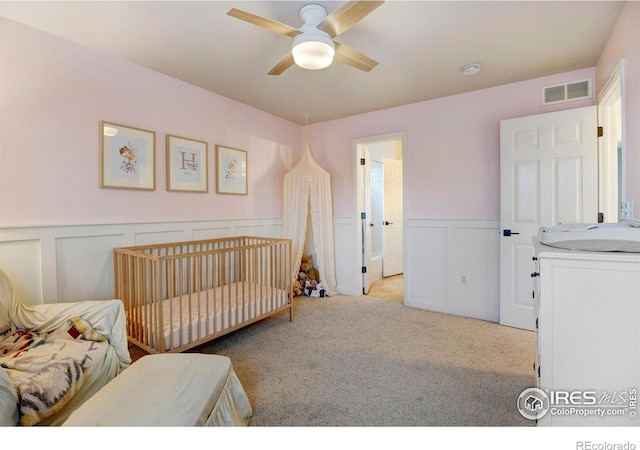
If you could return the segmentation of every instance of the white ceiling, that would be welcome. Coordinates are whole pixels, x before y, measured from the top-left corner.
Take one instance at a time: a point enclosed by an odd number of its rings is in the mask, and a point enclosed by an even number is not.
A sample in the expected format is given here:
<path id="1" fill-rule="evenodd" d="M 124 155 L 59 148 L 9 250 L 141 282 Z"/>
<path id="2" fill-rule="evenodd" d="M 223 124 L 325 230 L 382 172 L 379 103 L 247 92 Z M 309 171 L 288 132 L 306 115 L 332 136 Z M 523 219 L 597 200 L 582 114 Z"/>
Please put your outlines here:
<path id="1" fill-rule="evenodd" d="M 277 77 L 266 74 L 289 50 L 293 39 L 225 15 L 233 7 L 296 27 L 302 26 L 298 10 L 309 1 L 80 1 L 62 2 L 0 1 L 0 15 L 103 52 L 111 54 L 300 124 L 319 122 L 485 88 L 594 66 L 625 2 L 603 1 L 406 1 L 390 0 L 334 40 L 352 47 L 380 63 L 367 73 L 338 62 L 324 70 L 310 71 L 294 66 Z M 481 73 L 471 77 L 463 75 L 461 68 L 468 63 L 481 63 Z M 329 13 L 345 2 L 319 1 Z"/>

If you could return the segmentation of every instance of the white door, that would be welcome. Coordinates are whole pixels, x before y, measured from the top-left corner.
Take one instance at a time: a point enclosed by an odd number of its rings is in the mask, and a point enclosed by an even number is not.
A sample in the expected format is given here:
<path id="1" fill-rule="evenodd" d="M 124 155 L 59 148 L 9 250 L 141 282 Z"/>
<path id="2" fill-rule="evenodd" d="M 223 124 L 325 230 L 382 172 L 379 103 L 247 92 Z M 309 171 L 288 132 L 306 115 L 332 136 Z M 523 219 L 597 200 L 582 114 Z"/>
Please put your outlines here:
<path id="1" fill-rule="evenodd" d="M 551 226 L 561 223 L 597 223 L 598 203 L 597 127 L 596 106 L 589 107 L 505 120 L 500 123 L 501 170 L 500 219 L 501 232 L 500 259 L 500 324 L 531 330 L 535 330 L 535 320 L 533 310 L 533 265 L 534 249 L 532 240 L 541 226 Z"/>
<path id="2" fill-rule="evenodd" d="M 367 268 L 371 268 L 372 250 L 371 212 L 371 158 L 369 149 L 364 145 L 359 146 L 360 152 L 361 188 L 362 195 L 361 204 L 362 253 L 362 266 L 364 269 L 362 273 L 363 279 L 363 295 L 369 292 L 372 282 L 370 277 L 367 272 Z"/>
<path id="3" fill-rule="evenodd" d="M 623 125 L 624 121 L 622 103 L 622 73 L 624 69 L 624 60 L 616 69 L 598 97 L 598 120 L 604 131 L 599 139 L 599 210 L 603 215 L 603 222 L 617 222 L 619 216 L 631 218 L 633 214 L 629 209 L 624 207 L 626 199 L 624 176 L 625 172 L 624 165 L 624 157 Z"/>
<path id="4" fill-rule="evenodd" d="M 383 277 L 386 277 L 403 273 L 403 185 L 402 161 L 395 159 L 383 159 L 384 194 L 383 207 L 384 212 L 383 233 Z"/>

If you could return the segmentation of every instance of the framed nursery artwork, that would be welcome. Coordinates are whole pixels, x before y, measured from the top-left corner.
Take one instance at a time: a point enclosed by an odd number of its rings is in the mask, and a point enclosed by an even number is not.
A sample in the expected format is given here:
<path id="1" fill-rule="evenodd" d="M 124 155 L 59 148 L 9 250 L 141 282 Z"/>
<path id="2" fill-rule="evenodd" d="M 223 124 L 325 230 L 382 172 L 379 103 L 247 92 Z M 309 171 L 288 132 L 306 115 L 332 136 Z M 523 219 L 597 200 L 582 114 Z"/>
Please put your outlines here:
<path id="1" fill-rule="evenodd" d="M 101 187 L 110 188 L 155 190 L 155 132 L 104 121 L 100 121 L 101 161 Z"/>
<path id="2" fill-rule="evenodd" d="M 219 194 L 226 194 L 247 195 L 248 191 L 247 160 L 247 151 L 236 149 L 219 145 L 216 145 L 216 192 Z"/>
<path id="3" fill-rule="evenodd" d="M 208 193 L 208 144 L 205 142 L 172 135 L 167 135 L 166 140 L 167 156 L 167 190 L 171 191 Z"/>

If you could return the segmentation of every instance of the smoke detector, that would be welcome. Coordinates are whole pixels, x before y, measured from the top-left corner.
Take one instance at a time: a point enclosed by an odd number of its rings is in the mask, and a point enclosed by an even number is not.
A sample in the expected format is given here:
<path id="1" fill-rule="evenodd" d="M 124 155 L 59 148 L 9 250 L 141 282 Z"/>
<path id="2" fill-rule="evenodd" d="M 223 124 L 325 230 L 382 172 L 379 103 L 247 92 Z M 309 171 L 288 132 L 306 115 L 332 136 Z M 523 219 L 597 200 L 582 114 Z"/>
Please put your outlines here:
<path id="1" fill-rule="evenodd" d="M 470 64 L 465 66 L 464 66 L 462 70 L 465 75 L 469 76 L 477 74 L 480 70 L 480 65 L 478 64 Z"/>

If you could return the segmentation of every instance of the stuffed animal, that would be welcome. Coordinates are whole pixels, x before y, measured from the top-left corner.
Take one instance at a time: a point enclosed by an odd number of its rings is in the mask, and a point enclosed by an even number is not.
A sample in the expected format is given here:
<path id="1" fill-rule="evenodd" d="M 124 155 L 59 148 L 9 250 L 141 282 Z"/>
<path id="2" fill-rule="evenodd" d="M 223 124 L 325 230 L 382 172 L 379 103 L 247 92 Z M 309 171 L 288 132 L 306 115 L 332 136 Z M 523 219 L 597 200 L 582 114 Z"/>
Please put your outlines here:
<path id="1" fill-rule="evenodd" d="M 312 255 L 307 255 L 301 257 L 300 271 L 305 273 L 310 281 L 314 281 L 317 283 L 321 282 L 319 271 L 314 267 Z"/>
<path id="2" fill-rule="evenodd" d="M 323 284 L 315 281 L 308 281 L 304 289 L 304 295 L 311 297 L 325 297 L 326 293 Z"/>
<path id="3" fill-rule="evenodd" d="M 294 296 L 301 296 L 303 293 L 302 286 L 298 280 L 294 280 L 293 285 L 293 292 Z"/>

